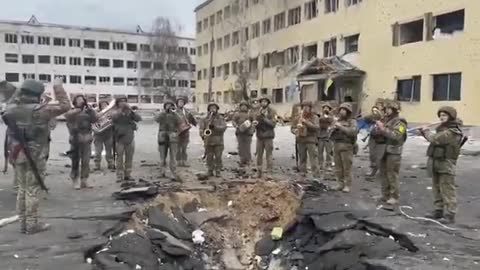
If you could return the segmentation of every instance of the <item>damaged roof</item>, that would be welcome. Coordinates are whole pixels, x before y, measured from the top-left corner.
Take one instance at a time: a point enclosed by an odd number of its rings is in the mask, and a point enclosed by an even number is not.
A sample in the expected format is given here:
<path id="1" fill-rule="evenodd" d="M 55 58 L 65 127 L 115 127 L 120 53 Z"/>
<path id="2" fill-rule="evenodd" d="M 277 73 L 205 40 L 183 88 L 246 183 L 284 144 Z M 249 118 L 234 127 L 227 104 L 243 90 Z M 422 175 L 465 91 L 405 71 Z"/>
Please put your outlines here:
<path id="1" fill-rule="evenodd" d="M 310 61 L 303 66 L 300 70 L 297 75 L 297 79 L 300 81 L 318 80 L 331 78 L 344 77 L 362 77 L 366 73 L 349 62 L 337 56 L 326 58 L 316 58 Z"/>

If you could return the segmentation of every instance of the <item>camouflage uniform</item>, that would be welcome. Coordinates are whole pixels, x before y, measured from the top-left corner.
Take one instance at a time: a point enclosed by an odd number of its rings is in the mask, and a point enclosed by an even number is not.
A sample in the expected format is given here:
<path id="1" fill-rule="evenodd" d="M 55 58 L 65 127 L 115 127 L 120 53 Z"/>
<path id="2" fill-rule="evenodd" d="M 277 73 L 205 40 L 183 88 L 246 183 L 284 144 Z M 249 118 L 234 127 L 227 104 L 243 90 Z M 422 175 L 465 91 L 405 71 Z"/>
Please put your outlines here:
<path id="1" fill-rule="evenodd" d="M 263 157 L 265 152 L 267 167 L 267 172 L 271 173 L 273 169 L 273 141 L 275 136 L 276 118 L 276 111 L 268 106 L 269 107 L 264 108 L 260 105 L 255 114 L 254 120 L 259 122 L 256 127 L 256 131 L 257 141 L 256 145 L 257 167 L 257 172 L 259 177 L 263 176 L 262 175 L 263 169 Z M 259 100 L 259 104 L 264 100 L 268 101 L 269 105 L 271 102 L 268 97 L 261 97 Z"/>
<path id="2" fill-rule="evenodd" d="M 351 118 L 352 116 L 352 108 L 350 104 L 344 103 L 339 106 L 339 109 L 345 109 L 349 113 L 345 119 L 339 119 L 336 123 L 342 127 L 334 127 L 331 136 L 334 143 L 334 151 L 335 169 L 337 180 L 340 185 L 336 188 L 345 192 L 350 192 L 352 180 L 352 167 L 354 151 L 357 138 L 358 130 L 356 120 Z"/>
<path id="3" fill-rule="evenodd" d="M 436 219 L 445 218 L 444 223 L 454 223 L 457 207 L 455 177 L 456 164 L 460 153 L 461 144 L 463 136 L 457 116 L 456 110 L 452 107 L 445 106 L 439 109 L 438 114 L 439 116 L 441 111 L 451 116 L 448 122 L 441 124 L 437 129 L 435 134 L 428 130 L 422 131 L 423 135 L 430 143 L 427 151 L 429 172 L 432 176 L 434 201 L 435 210 L 431 217 Z"/>
<path id="4" fill-rule="evenodd" d="M 373 125 L 373 127 L 370 132 L 368 140 L 370 167 L 371 171 L 368 174 L 368 176 L 375 176 L 378 170 L 379 165 L 385 151 L 385 137 L 380 134 L 377 134 L 376 130 L 374 127 L 377 121 L 383 121 L 384 116 L 382 112 L 378 110 L 373 112 L 370 114 L 364 117 L 364 119 L 368 124 Z"/>
<path id="5" fill-rule="evenodd" d="M 307 155 L 310 160 L 311 169 L 314 177 L 319 177 L 318 163 L 317 150 L 316 143 L 317 145 L 317 138 L 319 127 L 320 129 L 318 116 L 311 111 L 308 113 L 303 113 L 303 115 L 299 115 L 292 123 L 291 127 L 291 131 L 296 137 L 296 141 L 298 149 L 299 164 L 298 168 L 304 177 L 307 172 Z M 313 104 L 310 102 L 303 102 L 301 105 L 303 110 L 304 107 L 310 107 L 311 110 L 313 110 Z"/>
<path id="6" fill-rule="evenodd" d="M 226 130 L 227 126 L 225 121 L 221 115 L 217 113 L 210 116 L 210 108 L 213 106 L 216 106 L 218 112 L 219 106 L 215 103 L 210 103 L 207 107 L 209 114 L 206 118 L 202 119 L 199 132 L 204 142 L 206 154 L 208 173 L 211 177 L 215 171 L 215 176 L 220 176 L 220 172 L 222 168 L 222 155 L 224 148 L 224 134 Z M 210 136 L 204 136 L 205 129 L 210 129 L 212 133 Z"/>
<path id="7" fill-rule="evenodd" d="M 11 119 L 15 120 L 17 126 L 23 133 L 34 162 L 36 163 L 42 178 L 44 177 L 46 163 L 45 150 L 48 144 L 49 126 L 49 121 L 66 112 L 70 107 L 68 97 L 59 80 L 55 80 L 54 89 L 55 97 L 59 103 L 55 105 L 51 104 L 39 104 L 40 96 L 44 90 L 44 86 L 39 82 L 32 80 L 26 80 L 23 84 L 20 92 L 13 103 L 8 104 L 3 114 L 3 119 Z M 9 161 L 14 166 L 14 176 L 19 184 L 17 196 L 17 207 L 20 223 L 21 232 L 30 234 L 46 230 L 50 226 L 38 222 L 38 214 L 40 185 L 35 177 L 32 169 L 28 162 L 24 153 L 19 146 L 19 142 L 15 140 L 11 130 L 7 129 Z"/>
<path id="8" fill-rule="evenodd" d="M 188 129 L 179 134 L 178 135 L 178 146 L 176 158 L 177 162 L 180 167 L 187 167 L 189 166 L 187 162 L 188 158 L 187 151 L 188 145 L 190 141 L 190 133 Z M 177 112 L 181 120 L 186 122 L 191 125 L 196 126 L 197 124 L 196 120 L 193 115 L 189 111 L 182 107 L 182 108 L 178 107 Z M 182 99 L 185 105 L 188 100 L 186 97 L 178 97 L 177 100 L 177 104 Z"/>
<path id="9" fill-rule="evenodd" d="M 112 170 L 116 167 L 114 166 L 113 149 L 113 125 L 100 133 L 94 133 L 94 138 L 95 156 L 94 160 L 95 164 L 95 170 L 100 170 L 101 168 L 102 154 L 104 148 L 105 150 L 105 157 L 108 165 L 108 169 Z M 101 104 L 106 104 L 108 107 L 108 102 L 102 100 L 98 105 L 98 113 L 102 112 L 100 111 Z"/>
<path id="10" fill-rule="evenodd" d="M 323 111 L 319 118 L 318 140 L 318 159 L 319 165 L 321 169 L 331 167 L 332 163 L 333 143 L 330 138 L 329 130 L 334 122 L 334 118 L 332 114 L 324 114 Z M 332 107 L 327 103 L 322 106 L 322 109 L 327 106 L 331 111 Z M 325 153 L 325 158 L 324 156 Z"/>
<path id="11" fill-rule="evenodd" d="M 91 148 L 91 144 L 93 140 L 92 131 L 92 124 L 97 121 L 97 116 L 95 111 L 91 108 L 87 106 L 83 108 L 74 108 L 65 114 L 67 125 L 70 135 L 69 141 L 71 146 L 72 151 L 71 155 L 72 165 L 70 177 L 76 189 L 84 188 L 88 187 L 87 180 L 89 176 L 90 170 Z M 74 102 L 79 97 L 83 97 L 86 105 L 86 99 L 81 95 L 74 98 Z M 80 182 L 77 180 L 80 176 Z"/>
<path id="12" fill-rule="evenodd" d="M 167 164 L 166 159 L 169 153 L 170 159 L 169 166 L 172 174 L 174 178 L 177 178 L 176 169 L 176 161 L 178 142 L 178 128 L 181 120 L 178 114 L 170 110 L 166 109 L 167 104 L 170 104 L 172 109 L 174 108 L 175 104 L 173 101 L 169 101 L 167 100 L 164 104 L 164 111 L 155 114 L 154 119 L 159 125 L 158 138 L 158 149 L 160 154 L 161 170 L 161 176 L 164 177 L 165 175 L 165 168 Z"/>
<path id="13" fill-rule="evenodd" d="M 131 109 L 122 110 L 121 108 L 117 108 L 115 112 L 112 113 L 112 119 L 114 126 L 114 138 L 116 145 L 116 166 L 117 182 L 121 182 L 127 180 L 131 180 L 131 175 L 133 164 L 133 158 L 135 150 L 134 132 L 138 129 L 136 123 L 142 120 L 141 116 L 136 112 Z M 120 100 L 126 100 L 126 98 L 122 97 L 116 99 L 117 105 Z"/>
<path id="14" fill-rule="evenodd" d="M 232 122 L 237 131 L 235 132 L 238 144 L 238 151 L 240 159 L 240 166 L 245 166 L 250 164 L 251 160 L 251 149 L 252 139 L 254 131 L 254 127 L 252 126 L 253 116 L 249 110 L 248 111 L 249 106 L 248 102 L 242 101 L 240 104 L 240 111 L 236 112 L 234 116 Z M 246 106 L 248 110 L 243 110 L 241 109 Z M 249 123 L 245 121 L 250 121 L 250 125 L 246 125 Z"/>
<path id="15" fill-rule="evenodd" d="M 386 115 L 384 128 L 383 130 L 376 127 L 375 133 L 384 137 L 385 145 L 385 150 L 380 161 L 380 174 L 382 186 L 382 196 L 381 201 L 385 202 L 390 205 L 397 205 L 399 198 L 399 174 L 401 163 L 401 157 L 403 150 L 403 145 L 407 138 L 407 124 L 406 120 L 399 117 L 398 113 L 400 110 L 400 103 L 391 100 L 386 106 L 386 108 L 390 108 L 394 111 L 393 115 L 387 116 Z"/>

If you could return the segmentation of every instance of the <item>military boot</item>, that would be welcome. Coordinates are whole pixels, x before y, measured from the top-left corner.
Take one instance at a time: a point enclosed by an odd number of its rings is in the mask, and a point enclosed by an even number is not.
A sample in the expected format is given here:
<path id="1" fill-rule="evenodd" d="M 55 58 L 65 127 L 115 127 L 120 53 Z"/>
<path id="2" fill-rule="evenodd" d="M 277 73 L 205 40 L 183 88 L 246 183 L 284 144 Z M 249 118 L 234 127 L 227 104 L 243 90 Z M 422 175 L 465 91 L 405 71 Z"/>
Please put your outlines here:
<path id="1" fill-rule="evenodd" d="M 74 189 L 79 190 L 81 189 L 81 184 L 79 180 L 78 179 L 74 179 L 73 181 L 72 179 Z"/>
<path id="2" fill-rule="evenodd" d="M 435 210 L 431 213 L 426 215 L 425 217 L 428 218 L 432 219 L 439 220 L 443 218 L 443 211 L 441 210 Z"/>
<path id="3" fill-rule="evenodd" d="M 86 189 L 93 188 L 92 186 L 88 185 L 87 180 L 88 179 L 81 179 L 80 182 L 80 188 L 82 189 Z"/>
<path id="4" fill-rule="evenodd" d="M 48 231 L 51 227 L 51 225 L 50 224 L 42 223 L 38 223 L 29 228 L 27 228 L 26 234 L 33 235 L 31 234 L 36 234 L 41 232 Z"/>
<path id="5" fill-rule="evenodd" d="M 24 234 L 28 233 L 27 232 L 26 218 L 25 220 L 25 218 L 21 219 L 23 218 L 20 218 L 20 232 Z"/>
<path id="6" fill-rule="evenodd" d="M 214 171 L 209 169 L 207 174 L 208 176 L 209 177 L 213 177 L 214 175 Z"/>
<path id="7" fill-rule="evenodd" d="M 390 205 L 394 206 L 392 205 L 396 205 L 398 204 L 398 200 L 394 198 L 391 198 L 387 200 L 386 203 L 386 204 Z"/>
<path id="8" fill-rule="evenodd" d="M 215 177 L 221 177 L 221 171 L 219 170 L 215 170 Z"/>
<path id="9" fill-rule="evenodd" d="M 107 168 L 113 172 L 115 171 L 115 165 L 112 163 L 108 164 L 108 167 Z"/>
<path id="10" fill-rule="evenodd" d="M 345 186 L 342 190 L 342 192 L 346 193 L 350 193 L 351 190 L 349 186 Z"/>
<path id="11" fill-rule="evenodd" d="M 95 165 L 93 169 L 95 171 L 100 171 L 101 169 L 101 164 L 99 163 L 95 163 Z"/>
<path id="12" fill-rule="evenodd" d="M 453 214 L 445 214 L 439 221 L 443 224 L 447 225 L 452 224 L 456 223 L 455 222 L 455 215 Z"/>
<path id="13" fill-rule="evenodd" d="M 369 172 L 368 172 L 366 176 L 369 177 L 374 177 L 377 173 L 377 169 L 375 168 L 371 168 Z"/>

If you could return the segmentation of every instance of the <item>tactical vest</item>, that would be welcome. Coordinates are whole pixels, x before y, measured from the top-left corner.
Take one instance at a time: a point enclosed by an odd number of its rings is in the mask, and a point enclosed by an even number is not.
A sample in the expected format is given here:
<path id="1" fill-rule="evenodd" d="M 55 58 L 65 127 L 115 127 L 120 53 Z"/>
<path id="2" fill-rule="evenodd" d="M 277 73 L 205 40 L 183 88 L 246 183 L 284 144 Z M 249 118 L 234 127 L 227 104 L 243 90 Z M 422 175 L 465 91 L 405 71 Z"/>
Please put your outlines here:
<path id="1" fill-rule="evenodd" d="M 427 150 L 427 156 L 428 156 L 434 159 L 441 160 L 458 160 L 458 158 L 460 154 L 461 142 L 463 135 L 462 131 L 457 127 L 458 128 L 449 128 L 448 131 L 453 133 L 457 135 L 458 139 L 455 143 L 451 143 L 446 145 L 438 145 L 430 144 Z"/>
<path id="2" fill-rule="evenodd" d="M 250 120 L 251 123 L 253 120 L 253 118 L 247 110 L 247 112 L 239 111 L 236 116 L 237 118 L 237 125 L 239 126 L 243 124 L 246 120 Z M 253 136 L 254 132 L 254 128 L 252 124 L 249 129 L 248 127 L 245 131 L 241 132 L 237 127 L 235 134 L 238 135 Z"/>
<path id="3" fill-rule="evenodd" d="M 179 120 L 179 116 L 174 113 L 172 113 L 162 112 L 159 116 L 159 131 L 168 132 L 177 132 L 178 130 Z"/>
<path id="4" fill-rule="evenodd" d="M 348 136 L 347 134 L 338 129 L 336 129 L 332 132 L 331 137 L 331 139 L 336 143 L 346 143 L 354 145 L 356 142 L 357 137 Z M 351 121 L 355 121 L 351 119 L 350 119 L 348 120 L 338 121 L 340 122 L 347 123 L 349 128 L 351 125 Z"/>
<path id="5" fill-rule="evenodd" d="M 119 142 L 127 144 L 132 142 L 134 137 L 134 132 L 137 128 L 137 126 L 131 115 L 121 114 L 118 118 L 114 120 L 114 124 L 115 136 L 116 141 Z"/>
<path id="6" fill-rule="evenodd" d="M 92 132 L 92 117 L 93 111 L 83 110 L 78 114 L 77 114 L 73 120 L 71 122 L 67 123 L 67 125 L 71 133 L 78 134 L 88 134 Z"/>

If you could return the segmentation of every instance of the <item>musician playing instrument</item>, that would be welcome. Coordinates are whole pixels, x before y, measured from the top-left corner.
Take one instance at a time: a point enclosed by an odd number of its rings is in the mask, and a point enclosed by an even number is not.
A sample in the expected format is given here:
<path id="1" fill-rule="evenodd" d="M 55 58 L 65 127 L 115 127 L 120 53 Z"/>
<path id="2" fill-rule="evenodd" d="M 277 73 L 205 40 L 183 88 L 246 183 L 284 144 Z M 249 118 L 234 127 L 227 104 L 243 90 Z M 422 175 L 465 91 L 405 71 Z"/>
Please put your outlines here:
<path id="1" fill-rule="evenodd" d="M 75 189 L 90 188 L 87 182 L 90 171 L 91 145 L 93 140 L 92 131 L 92 124 L 98 120 L 98 117 L 95 111 L 88 105 L 87 100 L 84 95 L 76 95 L 73 100 L 73 108 L 64 115 L 66 119 L 67 125 L 70 135 L 69 141 L 71 146 L 70 155 L 72 163 L 70 177 L 73 183 Z"/>
<path id="2" fill-rule="evenodd" d="M 313 111 L 313 103 L 305 100 L 301 105 L 301 112 L 292 123 L 291 128 L 292 133 L 295 134 L 298 147 L 299 164 L 298 168 L 303 177 L 305 177 L 307 173 L 307 155 L 310 160 L 310 163 L 313 176 L 317 178 L 320 177 L 318 167 L 318 161 L 316 143 L 317 145 L 317 134 L 320 127 L 318 116 Z"/>
<path id="3" fill-rule="evenodd" d="M 251 149 L 252 139 L 254 132 L 254 128 L 252 124 L 253 120 L 253 113 L 249 110 L 251 105 L 246 101 L 240 101 L 239 111 L 234 114 L 232 123 L 236 130 L 235 134 L 237 139 L 238 147 L 238 151 L 240 159 L 240 167 L 248 166 L 251 161 Z"/>
<path id="4" fill-rule="evenodd" d="M 388 100 L 381 99 L 377 99 L 374 107 L 373 106 L 370 114 L 364 117 L 365 122 L 373 126 L 370 131 L 368 137 L 368 141 L 370 164 L 370 170 L 366 176 L 374 177 L 377 173 L 383 153 L 385 152 L 385 137 L 378 133 L 375 127 L 377 121 L 384 121 L 385 110 L 384 105 Z"/>
<path id="5" fill-rule="evenodd" d="M 176 112 L 181 117 L 181 122 L 179 127 L 178 142 L 178 146 L 176 158 L 179 167 L 189 167 L 189 164 L 187 162 L 188 157 L 187 153 L 187 149 L 190 139 L 190 133 L 189 131 L 192 125 L 197 127 L 197 122 L 195 118 L 185 107 L 186 103 L 188 102 L 188 98 L 183 96 L 177 98 L 176 103 L 177 107 Z"/>
<path id="6" fill-rule="evenodd" d="M 94 170 L 101 170 L 101 166 L 102 156 L 103 149 L 105 149 L 105 158 L 107 162 L 109 171 L 115 169 L 114 163 L 113 152 L 113 125 L 111 125 L 99 132 L 95 132 L 94 128 L 94 138 L 95 156 L 94 160 L 95 164 Z M 109 105 L 109 102 L 105 100 L 100 100 L 98 104 L 98 108 L 97 113 L 99 114 L 103 111 L 107 109 Z M 110 118 L 112 116 L 104 116 Z"/>
<path id="7" fill-rule="evenodd" d="M 263 171 L 263 157 L 265 152 L 267 167 L 267 173 L 272 173 L 273 169 L 273 141 L 275 136 L 276 118 L 276 111 L 270 107 L 271 101 L 268 97 L 264 96 L 259 99 L 260 105 L 256 112 L 255 117 L 253 124 L 256 128 L 257 143 L 256 147 L 257 163 L 257 177 L 262 177 Z"/>
<path id="8" fill-rule="evenodd" d="M 165 177 L 165 171 L 167 163 L 166 160 L 168 154 L 170 156 L 169 167 L 172 174 L 172 179 L 176 180 L 180 180 L 176 172 L 176 161 L 178 145 L 179 127 L 182 120 L 179 115 L 175 111 L 175 103 L 169 99 L 164 102 L 164 111 L 158 112 L 154 115 L 154 120 L 159 124 L 158 137 L 158 148 L 160 155 L 160 164 L 161 162 L 160 175 L 161 177 Z"/>
<path id="9" fill-rule="evenodd" d="M 133 164 L 133 159 L 135 148 L 134 136 L 137 129 L 137 125 L 136 123 L 142 120 L 141 116 L 136 112 L 135 108 L 131 107 L 127 102 L 127 96 L 116 97 L 115 103 L 116 109 L 112 114 L 112 119 L 114 126 L 114 139 L 116 143 L 116 168 L 117 182 L 124 182 L 132 180 L 131 176 Z"/>
<path id="10" fill-rule="evenodd" d="M 225 121 L 223 117 L 218 112 L 220 108 L 217 103 L 209 103 L 207 107 L 208 114 L 200 123 L 200 134 L 205 145 L 206 158 L 207 160 L 208 175 L 213 177 L 214 173 L 216 177 L 221 177 L 222 161 L 222 155 L 224 148 L 224 134 L 226 130 L 227 126 Z"/>
<path id="11" fill-rule="evenodd" d="M 318 162 L 321 170 L 325 169 L 327 170 L 331 169 L 332 165 L 333 156 L 333 143 L 330 139 L 329 129 L 331 128 L 334 121 L 334 117 L 332 111 L 332 105 L 327 102 L 322 105 L 322 111 L 319 116 L 319 120 L 318 141 Z"/>
<path id="12" fill-rule="evenodd" d="M 338 183 L 337 190 L 349 193 L 351 189 L 352 177 L 352 165 L 355 147 L 357 139 L 358 130 L 356 120 L 352 118 L 353 112 L 352 105 L 348 103 L 344 103 L 339 106 L 339 119 L 334 123 L 331 134 L 331 138 L 334 143 L 334 152 L 335 170 Z"/>

